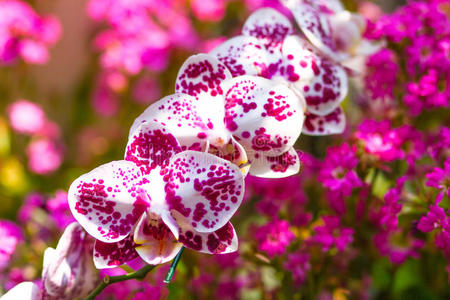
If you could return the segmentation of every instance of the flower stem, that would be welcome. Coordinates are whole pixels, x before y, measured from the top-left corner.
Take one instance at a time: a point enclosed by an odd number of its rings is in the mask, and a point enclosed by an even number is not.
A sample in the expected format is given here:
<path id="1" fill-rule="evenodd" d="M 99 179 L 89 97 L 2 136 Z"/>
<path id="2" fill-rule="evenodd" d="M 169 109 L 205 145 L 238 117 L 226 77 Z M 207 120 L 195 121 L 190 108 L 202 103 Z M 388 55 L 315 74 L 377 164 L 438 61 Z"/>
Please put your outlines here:
<path id="1" fill-rule="evenodd" d="M 106 275 L 101 282 L 84 300 L 92 300 L 102 292 L 107 286 L 111 284 L 128 280 L 133 279 L 140 280 L 144 279 L 149 272 L 155 268 L 155 266 L 153 265 L 147 265 L 142 268 L 134 272 L 123 275 L 115 276 L 110 276 Z"/>
<path id="2" fill-rule="evenodd" d="M 183 245 L 175 258 L 172 263 L 168 271 L 164 280 L 164 283 L 170 283 L 171 280 L 174 274 L 176 268 L 183 252 L 184 251 L 184 247 Z"/>

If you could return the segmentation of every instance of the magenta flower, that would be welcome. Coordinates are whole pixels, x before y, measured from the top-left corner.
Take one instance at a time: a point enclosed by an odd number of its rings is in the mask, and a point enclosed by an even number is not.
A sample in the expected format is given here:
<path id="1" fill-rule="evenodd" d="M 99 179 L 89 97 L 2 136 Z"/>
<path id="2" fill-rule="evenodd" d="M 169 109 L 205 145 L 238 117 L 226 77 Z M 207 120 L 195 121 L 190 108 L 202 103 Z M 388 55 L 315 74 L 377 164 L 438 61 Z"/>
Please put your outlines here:
<path id="1" fill-rule="evenodd" d="M 439 161 L 441 157 L 445 158 L 449 156 L 450 156 L 450 129 L 449 127 L 441 126 L 440 131 L 436 136 L 432 137 L 431 141 L 429 142 L 430 146 L 429 145 L 428 151 L 433 159 Z"/>
<path id="2" fill-rule="evenodd" d="M 421 217 L 421 218 L 417 226 L 418 229 L 424 232 L 430 232 L 434 230 L 439 228 L 443 228 L 449 221 L 447 220 L 447 216 L 443 208 L 439 207 L 438 204 L 435 204 L 430 206 L 430 210 L 425 216 Z"/>
<path id="3" fill-rule="evenodd" d="M 387 161 L 387 162 L 403 158 L 405 154 L 401 148 L 403 141 L 399 135 L 399 132 L 391 128 L 390 121 L 384 120 L 379 122 L 372 120 L 365 120 L 358 126 L 358 130 L 355 134 L 356 137 L 364 142 L 366 152 L 372 154 L 382 161 Z"/>
<path id="4" fill-rule="evenodd" d="M 46 207 L 49 213 L 50 217 L 54 220 L 56 224 L 59 229 L 63 229 L 71 223 L 75 221 L 69 207 L 67 193 L 61 190 L 57 190 L 54 197 L 49 199 L 46 203 Z"/>
<path id="5" fill-rule="evenodd" d="M 249 17 L 243 27 L 242 34 L 225 42 L 210 53 L 215 56 L 230 69 L 232 76 L 250 75 L 259 76 L 281 82 L 287 85 L 299 95 L 299 100 L 307 112 L 305 124 L 303 128 L 304 133 L 314 135 L 323 135 L 341 133 L 345 127 L 345 117 L 339 106 L 347 94 L 347 76 L 343 67 L 322 56 L 311 46 L 294 34 L 295 30 L 289 19 L 273 9 L 265 8 L 256 11 Z"/>
<path id="6" fill-rule="evenodd" d="M 450 196 L 450 157 L 448 157 L 444 163 L 444 167 L 443 169 L 435 167 L 432 172 L 431 172 L 425 175 L 428 180 L 426 183 L 427 186 L 433 187 L 439 190 L 442 190 L 442 194 L 445 193 L 449 198 Z"/>
<path id="7" fill-rule="evenodd" d="M 339 146 L 329 147 L 327 150 L 327 155 L 318 174 L 318 180 L 333 193 L 338 193 L 343 196 L 350 196 L 353 189 L 361 186 L 362 182 L 355 170 L 358 160 L 356 156 L 356 147 L 351 147 L 347 144 L 343 144 Z"/>
<path id="8" fill-rule="evenodd" d="M 288 245 L 295 239 L 295 235 L 289 230 L 289 225 L 288 221 L 275 219 L 267 224 L 256 229 L 254 236 L 257 242 L 258 246 L 258 250 L 267 253 L 270 258 L 280 255 L 284 254 Z"/>
<path id="9" fill-rule="evenodd" d="M 373 220 L 376 224 L 378 226 L 384 230 L 388 231 L 394 231 L 398 229 L 398 216 L 402 210 L 403 206 L 400 201 L 403 187 L 407 177 L 402 177 L 397 179 L 397 185 L 387 191 L 384 197 L 384 202 L 378 212 L 372 211 L 370 212 Z"/>
<path id="10" fill-rule="evenodd" d="M 393 231 L 382 231 L 378 233 L 374 236 L 374 243 L 380 254 L 384 256 L 388 256 L 391 262 L 395 264 L 402 264 L 407 258 L 411 257 L 418 258 L 419 256 L 419 250 L 425 245 L 424 241 L 415 238 L 409 234 L 405 237 L 399 237 L 400 241 L 397 243 L 396 239 L 398 235 L 402 235 L 400 229 L 397 229 Z"/>
<path id="11" fill-rule="evenodd" d="M 284 264 L 285 269 L 291 272 L 293 278 L 296 284 L 302 284 L 306 281 L 307 273 L 311 268 L 310 261 L 310 257 L 308 253 L 303 253 L 293 253 L 289 254 L 285 263 Z"/>
<path id="12" fill-rule="evenodd" d="M 365 80 L 365 86 L 368 91 L 372 99 L 392 99 L 394 96 L 393 92 L 396 82 L 399 69 L 396 56 L 394 52 L 388 49 L 382 49 L 367 58 L 366 65 L 367 68 L 364 80 Z"/>
<path id="13" fill-rule="evenodd" d="M 201 137 L 190 138 L 186 133 L 192 134 L 192 124 L 183 115 L 189 116 L 191 107 L 181 105 L 182 102 L 169 102 L 179 98 L 169 97 L 157 105 L 167 104 L 166 108 L 153 117 L 163 123 L 165 113 L 169 123 L 163 125 L 152 120 L 140 124 L 131 136 L 126 151 L 125 160 L 112 162 L 99 167 L 77 179 L 71 186 L 68 197 L 70 207 L 75 218 L 97 240 L 94 251 L 94 262 L 98 268 L 111 268 L 131 260 L 139 256 L 149 264 L 160 264 L 172 259 L 178 252 L 182 245 L 195 250 L 208 253 L 227 253 L 237 250 L 237 238 L 232 225 L 228 222 L 242 201 L 244 184 L 242 174 L 238 167 L 230 162 L 211 154 L 189 150 L 183 151 L 186 146 L 195 144 Z M 179 123 L 183 118 L 185 127 L 171 126 Z M 181 142 L 171 133 L 171 129 L 175 129 Z M 172 118 L 174 112 L 178 113 L 180 119 Z M 190 117 L 196 120 L 193 110 Z"/>
<path id="14" fill-rule="evenodd" d="M 314 227 L 315 235 L 309 239 L 310 242 L 321 245 L 323 252 L 327 252 L 334 246 L 341 252 L 345 250 L 349 244 L 353 242 L 354 229 L 346 227 L 342 227 L 340 221 L 339 217 L 335 216 L 323 216 L 322 219 L 324 222 L 324 226 L 318 226 Z"/>
<path id="15" fill-rule="evenodd" d="M 2 242 L 0 245 L 0 269 L 4 269 L 10 262 L 11 257 L 15 252 L 18 244 L 22 242 L 24 238 L 21 230 L 16 224 L 10 221 L 6 220 L 0 220 L 0 235 Z"/>

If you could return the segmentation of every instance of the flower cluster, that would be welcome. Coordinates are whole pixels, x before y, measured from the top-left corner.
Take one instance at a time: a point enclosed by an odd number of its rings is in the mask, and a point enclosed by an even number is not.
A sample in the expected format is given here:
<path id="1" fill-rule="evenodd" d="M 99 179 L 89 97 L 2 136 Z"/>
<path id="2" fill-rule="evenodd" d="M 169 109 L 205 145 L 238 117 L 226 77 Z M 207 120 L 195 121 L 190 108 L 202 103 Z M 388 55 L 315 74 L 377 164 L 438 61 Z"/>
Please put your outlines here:
<path id="1" fill-rule="evenodd" d="M 28 157 L 28 165 L 30 170 L 37 174 L 46 174 L 51 173 L 60 167 L 63 160 L 63 152 L 59 126 L 48 119 L 40 106 L 30 101 L 21 99 L 11 104 L 8 108 L 9 119 L 12 129 L 19 133 L 33 137 L 25 150 Z"/>
<path id="2" fill-rule="evenodd" d="M 53 45 L 59 39 L 61 32 L 61 27 L 58 20 L 51 16 L 44 17 L 37 14 L 29 4 L 18 0 L 6 0 L 0 2 L 0 62 L 3 64 L 9 64 L 15 62 L 18 58 L 22 58 L 25 62 L 33 64 L 45 64 L 49 59 L 48 47 Z"/>
<path id="3" fill-rule="evenodd" d="M 395 46 L 396 52 L 384 48 L 368 59 L 367 65 L 370 71 L 365 75 L 366 86 L 373 98 L 386 98 L 397 99 L 403 102 L 410 114 L 417 116 L 424 110 L 442 107 L 448 107 L 448 101 L 450 94 L 449 68 L 450 64 L 448 43 L 450 36 L 450 21 L 448 17 L 448 2 L 444 0 L 434 0 L 426 2 L 413 1 L 397 10 L 394 14 L 383 16 L 369 27 L 366 34 L 369 38 L 384 38 Z"/>

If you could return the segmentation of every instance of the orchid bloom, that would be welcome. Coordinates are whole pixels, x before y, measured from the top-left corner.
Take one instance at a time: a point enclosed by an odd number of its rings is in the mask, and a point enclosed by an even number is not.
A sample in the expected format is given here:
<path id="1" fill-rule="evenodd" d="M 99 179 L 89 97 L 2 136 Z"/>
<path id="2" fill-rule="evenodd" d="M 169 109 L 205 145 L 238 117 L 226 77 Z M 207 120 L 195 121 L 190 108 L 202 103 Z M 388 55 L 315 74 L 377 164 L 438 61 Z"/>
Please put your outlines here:
<path id="1" fill-rule="evenodd" d="M 68 195 L 70 208 L 77 221 L 97 240 L 94 247 L 94 262 L 97 268 L 110 268 L 123 264 L 140 256 L 145 261 L 150 264 L 158 264 L 166 262 L 174 258 L 182 246 L 206 253 L 229 253 L 237 250 L 237 237 L 233 227 L 229 221 L 242 201 L 244 192 L 243 175 L 239 167 L 229 161 L 208 153 L 183 149 L 188 145 L 192 146 L 202 135 L 189 138 L 194 130 L 189 130 L 197 121 L 194 114 L 189 114 L 189 107 L 186 102 L 174 101 L 183 95 L 176 95 L 162 100 L 164 108 L 154 115 L 161 123 L 151 120 L 141 122 L 129 139 L 124 160 L 107 163 L 80 177 L 71 185 Z M 174 119 L 186 117 L 182 126 L 173 126 L 168 116 L 169 123 L 164 124 L 163 117 L 173 113 Z"/>
<path id="2" fill-rule="evenodd" d="M 14 300 L 18 299 L 25 300 L 70 300 L 76 297 L 85 297 L 94 289 L 97 282 L 97 274 L 91 260 L 92 245 L 86 234 L 80 225 L 74 222 L 67 226 L 57 245 L 56 249 L 51 248 L 47 248 L 44 254 L 42 277 L 42 288 L 32 282 L 24 282 L 17 285 L 0 298 L 2 300 Z"/>
<path id="3" fill-rule="evenodd" d="M 347 11 L 339 0 L 282 0 L 283 4 L 290 9 L 295 19 L 301 30 L 308 40 L 313 45 L 324 55 L 342 64 L 351 70 L 361 72 L 361 67 L 365 64 L 360 60 L 380 50 L 381 44 L 371 42 L 363 37 L 367 22 L 365 18 L 361 15 Z"/>
<path id="4" fill-rule="evenodd" d="M 182 145 L 183 149 L 205 150 L 218 155 L 225 153 L 225 158 L 228 154 L 236 152 L 232 161 L 239 166 L 247 162 L 247 156 L 250 163 L 250 174 L 262 177 L 284 177 L 297 173 L 299 169 L 299 158 L 293 147 L 301 132 L 304 117 L 302 105 L 298 95 L 285 84 L 260 77 L 248 75 L 232 77 L 230 70 L 214 56 L 207 54 L 200 54 L 189 57 L 179 71 L 175 87 L 176 94 L 167 97 L 152 105 L 137 118 L 130 131 L 130 135 L 140 124 L 152 120 L 178 132 L 175 135 Z"/>
<path id="5" fill-rule="evenodd" d="M 297 96 L 300 102 L 306 111 L 306 116 L 302 132 L 309 135 L 324 135 L 342 133 L 345 128 L 345 116 L 340 106 L 348 92 L 347 75 L 344 68 L 319 52 L 296 34 L 295 29 L 289 20 L 283 15 L 275 10 L 268 8 L 258 10 L 251 15 L 244 25 L 241 35 L 224 42 L 210 53 L 215 56 L 230 69 L 233 76 L 252 75 L 262 77 L 286 84 Z"/>

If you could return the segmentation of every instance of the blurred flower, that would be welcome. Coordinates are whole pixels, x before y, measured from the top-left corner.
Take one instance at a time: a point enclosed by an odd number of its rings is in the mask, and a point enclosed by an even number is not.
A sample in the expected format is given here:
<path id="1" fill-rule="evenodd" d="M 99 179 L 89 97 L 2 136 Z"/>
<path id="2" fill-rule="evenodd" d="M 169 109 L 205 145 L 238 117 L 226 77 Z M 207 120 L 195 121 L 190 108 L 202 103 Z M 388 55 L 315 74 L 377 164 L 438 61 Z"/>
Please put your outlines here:
<path id="1" fill-rule="evenodd" d="M 317 178 L 330 192 L 328 194 L 333 207 L 340 213 L 345 212 L 345 207 L 343 203 L 343 197 L 350 196 L 354 188 L 361 187 L 362 183 L 355 170 L 358 163 L 358 160 L 356 156 L 356 148 L 344 143 L 339 146 L 335 146 L 327 148 L 327 156 L 323 162 Z"/>
<path id="2" fill-rule="evenodd" d="M 138 103 L 147 105 L 153 103 L 161 97 L 161 89 L 158 81 L 151 77 L 141 77 L 138 81 L 133 88 L 133 99 Z"/>
<path id="3" fill-rule="evenodd" d="M 258 250 L 267 253 L 270 258 L 280 255 L 284 254 L 288 245 L 295 239 L 295 235 L 289 230 L 289 225 L 288 221 L 275 219 L 273 221 L 269 222 L 265 225 L 257 228 L 254 234 L 257 244 Z"/>
<path id="4" fill-rule="evenodd" d="M 225 6 L 227 0 L 211 0 L 206 2 L 201 0 L 191 0 L 191 6 L 194 13 L 197 18 L 202 21 L 216 21 L 216 22 L 220 20 L 224 17 L 225 13 Z"/>
<path id="5" fill-rule="evenodd" d="M 28 3 L 14 0 L 5 0 L 0 2 L 0 62 L 5 63 L 13 63 L 19 56 L 28 63 L 39 64 L 43 64 L 47 62 L 49 58 L 48 47 L 52 45 L 59 39 L 61 32 L 61 27 L 59 21 L 53 17 L 42 17 L 37 14 Z"/>
<path id="6" fill-rule="evenodd" d="M 428 150 L 432 158 L 438 161 L 442 158 L 446 159 L 445 158 L 450 156 L 450 128 L 445 126 L 441 126 L 439 130 L 440 130 L 438 134 L 433 136 L 433 135 L 430 136 L 430 140 L 427 144 L 429 145 Z"/>
<path id="7" fill-rule="evenodd" d="M 44 200 L 45 200 L 43 195 L 39 193 L 29 193 L 25 198 L 22 205 L 19 210 L 17 215 L 17 219 L 22 223 L 25 223 L 31 221 L 34 210 L 40 208 L 44 207 Z"/>
<path id="8" fill-rule="evenodd" d="M 447 221 L 447 216 L 443 208 L 439 207 L 438 204 L 435 204 L 430 206 L 430 210 L 429 211 L 425 216 L 421 217 L 421 218 L 417 226 L 418 229 L 424 232 L 430 232 L 434 230 L 439 228 L 443 228 L 449 221 L 448 219 Z"/>
<path id="9" fill-rule="evenodd" d="M 366 152 L 374 155 L 382 161 L 387 161 L 387 162 L 403 158 L 404 157 L 404 153 L 401 148 L 403 142 L 397 131 L 391 128 L 391 124 L 389 120 L 378 121 L 366 119 L 358 126 L 358 131 L 354 132 L 356 137 L 364 142 L 365 150 Z"/>
<path id="10" fill-rule="evenodd" d="M 59 168 L 63 161 L 63 154 L 60 146 L 53 140 L 44 138 L 31 141 L 26 150 L 28 158 L 28 166 L 31 171 L 37 174 L 48 174 L 53 172 Z"/>
<path id="11" fill-rule="evenodd" d="M 8 111 L 11 127 L 15 130 L 20 133 L 27 134 L 35 134 L 40 132 L 44 127 L 46 123 L 46 117 L 44 112 L 40 106 L 34 103 L 27 100 L 18 100 L 9 106 Z"/>
<path id="12" fill-rule="evenodd" d="M 299 284 L 299 285 L 304 283 L 306 279 L 308 271 L 311 269 L 310 261 L 310 257 L 308 253 L 292 253 L 287 256 L 287 259 L 283 266 L 286 270 L 290 271 L 294 280 L 295 284 Z"/>
<path id="13" fill-rule="evenodd" d="M 341 226 L 340 220 L 338 216 L 323 216 L 322 219 L 324 222 L 324 226 L 318 226 L 314 227 L 315 235 L 310 238 L 309 241 L 318 244 L 322 246 L 322 251 L 327 252 L 334 246 L 341 252 L 345 250 L 349 244 L 353 242 L 353 238 L 354 230 L 351 228 Z"/>
<path id="14" fill-rule="evenodd" d="M 382 49 L 369 57 L 366 62 L 366 67 L 367 67 L 364 80 L 365 80 L 365 86 L 372 99 L 392 99 L 394 96 L 394 90 L 399 70 L 395 53 L 391 50 L 387 49 Z"/>
<path id="15" fill-rule="evenodd" d="M 49 213 L 49 216 L 53 219 L 60 230 L 64 229 L 66 227 L 71 223 L 75 221 L 72 214 L 71 214 L 67 196 L 67 192 L 61 190 L 57 190 L 54 197 L 49 199 L 46 203 L 46 207 Z"/>
<path id="16" fill-rule="evenodd" d="M 10 262 L 11 256 L 14 254 L 19 243 L 21 243 L 24 239 L 21 229 L 14 223 L 10 221 L 6 220 L 0 220 L 0 237 L 1 241 L 0 246 L 0 269 L 7 267 Z"/>
<path id="17" fill-rule="evenodd" d="M 433 187 L 439 190 L 442 190 L 442 193 L 445 193 L 449 198 L 450 196 L 450 157 L 448 157 L 444 163 L 444 167 L 443 169 L 435 167 L 432 172 L 426 174 L 426 178 L 429 180 L 426 182 L 427 186 Z"/>
<path id="18" fill-rule="evenodd" d="M 381 255 L 388 256 L 391 262 L 395 264 L 402 264 L 407 258 L 411 257 L 418 258 L 419 256 L 419 250 L 424 246 L 424 241 L 415 238 L 410 234 L 404 234 L 401 229 L 398 229 L 394 231 L 382 231 L 378 233 L 374 236 L 374 243 Z"/>

